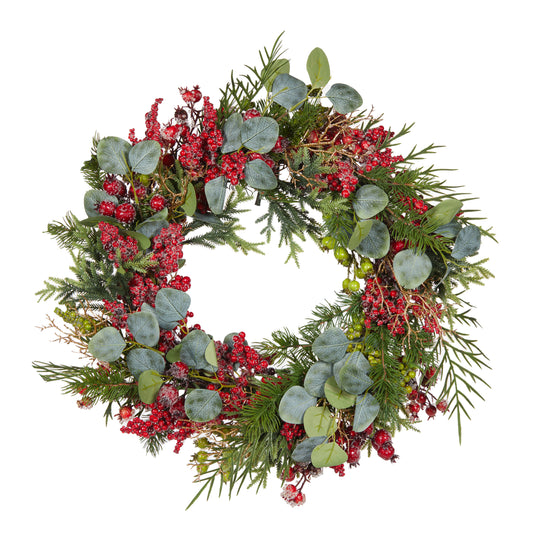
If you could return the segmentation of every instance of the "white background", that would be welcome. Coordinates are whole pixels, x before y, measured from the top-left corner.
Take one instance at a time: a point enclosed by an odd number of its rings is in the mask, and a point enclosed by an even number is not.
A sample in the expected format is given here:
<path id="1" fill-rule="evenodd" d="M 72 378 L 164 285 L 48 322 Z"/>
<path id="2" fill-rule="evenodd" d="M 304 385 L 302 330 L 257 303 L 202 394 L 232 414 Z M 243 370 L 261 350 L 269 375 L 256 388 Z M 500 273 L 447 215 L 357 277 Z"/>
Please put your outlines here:
<path id="1" fill-rule="evenodd" d="M 453 531 L 527 531 L 531 491 L 531 354 L 530 329 L 531 289 L 529 254 L 531 237 L 531 15 L 528 1 L 457 1 L 215 2 L 116 1 L 64 2 L 19 2 L 3 8 L 0 36 L 2 52 L 1 114 L 2 206 L 2 327 L 1 519 L 9 532 L 49 529 L 57 532 L 178 530 L 247 531 L 336 529 L 410 532 L 414 530 Z M 33 360 L 77 363 L 69 347 L 51 342 L 51 335 L 37 331 L 55 303 L 37 303 L 34 295 L 46 277 L 67 275 L 70 258 L 43 232 L 48 221 L 61 219 L 69 209 L 83 217 L 82 198 L 85 188 L 78 169 L 88 154 L 93 133 L 126 137 L 130 126 L 144 132 L 144 114 L 157 96 L 165 98 L 160 117 L 168 116 L 179 101 L 177 87 L 197 85 L 216 102 L 231 69 L 243 74 L 245 64 L 257 64 L 257 51 L 282 32 L 294 75 L 304 78 L 308 51 L 319 45 L 330 59 L 333 81 L 352 84 L 392 129 L 398 131 L 404 123 L 417 123 L 399 151 L 432 143 L 446 145 L 428 163 L 459 170 L 442 176 L 480 199 L 475 203 L 497 234 L 499 245 L 485 241 L 480 255 L 489 256 L 496 278 L 468 295 L 484 328 L 471 332 L 491 358 L 492 370 L 482 374 L 492 385 L 464 425 L 464 443 L 459 447 L 455 424 L 444 417 L 420 425 L 422 433 L 402 433 L 393 440 L 401 459 L 395 466 L 375 457 L 362 459 L 361 466 L 340 479 L 329 471 L 307 488 L 307 504 L 293 510 L 281 500 L 276 479 L 260 494 L 244 490 L 237 498 L 201 500 L 189 511 L 183 511 L 196 489 L 187 463 L 192 447 L 175 456 L 170 444 L 157 459 L 147 456 L 136 437 L 120 434 L 118 422 L 104 427 L 101 408 L 80 412 L 73 398 L 61 395 L 59 384 L 45 384 L 30 367 Z M 271 245 L 265 257 L 248 258 L 220 249 L 210 252 L 194 249 L 187 255 L 195 320 L 220 339 L 229 331 L 244 330 L 256 342 L 276 328 L 301 326 L 315 304 L 332 297 L 344 276 L 331 257 L 312 249 L 303 257 L 301 270 L 283 264 L 284 254 Z"/>

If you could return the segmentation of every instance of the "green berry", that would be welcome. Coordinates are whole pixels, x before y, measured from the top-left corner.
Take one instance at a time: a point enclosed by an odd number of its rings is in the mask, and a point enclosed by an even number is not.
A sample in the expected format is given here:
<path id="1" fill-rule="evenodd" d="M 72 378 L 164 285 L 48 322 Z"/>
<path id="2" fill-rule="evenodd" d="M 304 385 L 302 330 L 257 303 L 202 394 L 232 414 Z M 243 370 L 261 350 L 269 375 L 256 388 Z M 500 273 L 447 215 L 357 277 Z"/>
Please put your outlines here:
<path id="1" fill-rule="evenodd" d="M 343 281 L 342 286 L 343 290 L 347 291 L 348 289 L 349 291 L 349 285 L 351 282 L 352 281 L 348 278 L 345 278 Z"/>
<path id="2" fill-rule="evenodd" d="M 195 445 L 199 448 L 201 449 L 206 448 L 209 444 L 209 440 L 205 437 L 201 437 L 195 441 Z"/>
<path id="3" fill-rule="evenodd" d="M 360 284 L 357 280 L 353 280 L 349 282 L 349 284 L 348 289 L 352 292 L 357 292 L 360 288 Z"/>
<path id="4" fill-rule="evenodd" d="M 356 277 L 360 279 L 364 279 L 366 275 L 365 271 L 361 268 L 357 268 L 355 271 L 355 273 Z"/>
<path id="5" fill-rule="evenodd" d="M 365 273 L 369 273 L 373 271 L 373 267 L 372 263 L 368 260 L 363 260 L 361 263 L 360 267 Z"/>
<path id="6" fill-rule="evenodd" d="M 333 237 L 329 236 L 322 238 L 322 246 L 327 249 L 332 249 L 335 247 L 336 241 Z"/>
<path id="7" fill-rule="evenodd" d="M 197 468 L 197 470 L 198 474 L 202 475 L 208 472 L 208 465 L 206 464 L 198 464 L 196 468 Z"/>
<path id="8" fill-rule="evenodd" d="M 340 262 L 344 262 L 348 260 L 349 256 L 349 255 L 348 251 L 344 248 L 343 247 L 339 247 L 335 249 L 334 254 L 335 258 Z"/>
<path id="9" fill-rule="evenodd" d="M 208 455 L 207 452 L 201 451 L 199 452 L 197 452 L 195 456 L 197 462 L 200 463 L 206 463 L 204 462 L 208 459 Z"/>

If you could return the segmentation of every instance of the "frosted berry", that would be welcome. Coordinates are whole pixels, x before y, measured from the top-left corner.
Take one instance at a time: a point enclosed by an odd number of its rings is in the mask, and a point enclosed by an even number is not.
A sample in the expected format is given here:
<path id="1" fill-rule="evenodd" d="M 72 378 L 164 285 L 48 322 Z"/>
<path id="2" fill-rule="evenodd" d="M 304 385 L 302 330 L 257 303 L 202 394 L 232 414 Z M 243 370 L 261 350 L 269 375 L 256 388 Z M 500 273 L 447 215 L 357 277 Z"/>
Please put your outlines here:
<path id="1" fill-rule="evenodd" d="M 112 217 L 114 215 L 115 211 L 115 205 L 113 202 L 109 201 L 103 201 L 99 204 L 98 211 L 101 215 L 106 216 Z"/>
<path id="2" fill-rule="evenodd" d="M 126 420 L 132 417 L 133 411 L 131 407 L 129 406 L 125 406 L 121 407 L 118 414 L 118 418 L 121 420 Z"/>
<path id="3" fill-rule="evenodd" d="M 154 195 L 150 201 L 150 207 L 155 211 L 160 211 L 165 207 L 166 203 L 166 201 L 164 197 L 160 195 Z"/>
<path id="4" fill-rule="evenodd" d="M 107 176 L 103 183 L 103 187 L 104 191 L 113 196 L 124 196 L 126 193 L 126 187 L 124 183 L 113 176 Z"/>
<path id="5" fill-rule="evenodd" d="M 243 119 L 245 121 L 251 118 L 259 117 L 261 116 L 260 112 L 255 109 L 250 109 L 244 112 Z"/>
<path id="6" fill-rule="evenodd" d="M 391 435 L 386 431 L 382 429 L 378 429 L 380 430 L 377 430 L 373 438 L 372 439 L 372 444 L 374 448 L 378 450 L 380 448 L 387 442 L 391 442 Z"/>
<path id="7" fill-rule="evenodd" d="M 395 452 L 395 450 L 393 446 L 390 442 L 386 442 L 384 445 L 379 448 L 377 452 L 379 457 L 380 457 L 385 460 L 389 460 L 393 459 Z"/>
<path id="8" fill-rule="evenodd" d="M 358 464 L 360 457 L 360 450 L 357 446 L 353 446 L 349 448 L 348 453 L 348 457 L 347 462 L 350 464 Z"/>
<path id="9" fill-rule="evenodd" d="M 441 412 L 445 413 L 448 407 L 448 404 L 446 400 L 443 400 L 437 404 L 437 409 Z"/>
<path id="10" fill-rule="evenodd" d="M 129 224 L 135 220 L 136 212 L 134 206 L 128 203 L 124 203 L 117 206 L 115 212 L 115 217 L 121 222 Z"/>

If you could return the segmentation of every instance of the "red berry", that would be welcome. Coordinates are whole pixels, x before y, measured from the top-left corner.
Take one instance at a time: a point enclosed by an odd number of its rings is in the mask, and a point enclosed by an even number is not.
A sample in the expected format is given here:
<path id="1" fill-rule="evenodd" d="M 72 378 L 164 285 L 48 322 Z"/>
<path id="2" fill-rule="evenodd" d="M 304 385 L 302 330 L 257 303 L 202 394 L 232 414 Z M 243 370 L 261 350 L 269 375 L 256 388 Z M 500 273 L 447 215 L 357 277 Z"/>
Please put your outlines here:
<path id="1" fill-rule="evenodd" d="M 318 133 L 316 130 L 312 130 L 308 136 L 307 141 L 310 143 L 314 143 L 318 142 L 319 136 L 318 137 Z"/>
<path id="2" fill-rule="evenodd" d="M 117 206 L 115 212 L 115 217 L 121 222 L 126 223 L 130 223 L 135 220 L 136 212 L 134 206 L 128 203 L 124 203 Z"/>
<path id="3" fill-rule="evenodd" d="M 124 196 L 126 193 L 126 188 L 125 184 L 121 181 L 112 176 L 108 176 L 104 181 L 103 185 L 103 189 L 109 194 L 113 196 Z"/>
<path id="4" fill-rule="evenodd" d="M 383 446 L 379 448 L 377 452 L 379 457 L 380 457 L 385 460 L 389 460 L 393 459 L 395 451 L 393 446 L 390 442 L 386 442 Z"/>
<path id="5" fill-rule="evenodd" d="M 372 439 L 372 444 L 375 449 L 378 449 L 382 447 L 386 442 L 390 442 L 391 440 L 391 435 L 386 431 L 382 429 L 378 429 L 380 430 L 377 430 L 373 438 Z"/>
<path id="6" fill-rule="evenodd" d="M 146 187 L 142 185 L 139 186 L 134 188 L 132 187 L 129 192 L 129 196 L 132 198 L 136 198 L 134 197 L 136 196 L 138 200 L 144 199 L 146 196 Z M 135 189 L 135 194 L 134 192 Z"/>
<path id="7" fill-rule="evenodd" d="M 243 119 L 245 121 L 251 118 L 259 117 L 261 116 L 260 112 L 255 109 L 250 109 L 244 112 Z"/>
<path id="8" fill-rule="evenodd" d="M 435 406 L 433 405 L 429 405 L 426 409 L 425 411 L 428 416 L 428 420 L 432 418 L 436 415 L 437 410 Z"/>
<path id="9" fill-rule="evenodd" d="M 350 464 L 356 464 L 359 462 L 360 456 L 360 450 L 357 446 L 353 446 L 349 448 L 348 453 L 348 458 L 347 462 Z"/>
<path id="10" fill-rule="evenodd" d="M 154 195 L 150 201 L 150 207 L 155 211 L 160 211 L 165 207 L 166 203 L 166 201 L 164 197 L 160 195 Z"/>
<path id="11" fill-rule="evenodd" d="M 370 424 L 363 432 L 368 438 L 373 431 L 373 424 Z"/>
<path id="12" fill-rule="evenodd" d="M 99 204 L 98 211 L 101 215 L 106 216 L 112 217 L 114 215 L 115 211 L 115 205 L 113 202 L 109 201 L 103 201 Z"/>
<path id="13" fill-rule="evenodd" d="M 425 374 L 426 379 L 430 379 L 434 376 L 436 372 L 436 368 L 435 367 L 431 367 L 429 368 L 428 368 Z"/>
<path id="14" fill-rule="evenodd" d="M 442 412 L 445 413 L 448 407 L 448 404 L 446 400 L 443 400 L 437 404 L 437 409 Z"/>
<path id="15" fill-rule="evenodd" d="M 133 412 L 132 408 L 129 406 L 124 406 L 120 408 L 119 413 L 119 419 L 122 420 L 128 419 L 132 416 Z"/>
<path id="16" fill-rule="evenodd" d="M 170 153 L 166 153 L 163 157 L 162 160 L 163 164 L 167 167 L 171 167 L 174 165 L 175 161 L 175 157 Z"/>
<path id="17" fill-rule="evenodd" d="M 412 415 L 417 415 L 417 414 L 420 410 L 420 405 L 419 405 L 416 403 L 412 403 L 408 405 L 409 410 Z"/>
<path id="18" fill-rule="evenodd" d="M 421 393 L 418 394 L 418 398 L 417 399 L 418 403 L 422 406 L 424 406 L 427 401 L 427 397 L 426 394 L 421 392 Z"/>

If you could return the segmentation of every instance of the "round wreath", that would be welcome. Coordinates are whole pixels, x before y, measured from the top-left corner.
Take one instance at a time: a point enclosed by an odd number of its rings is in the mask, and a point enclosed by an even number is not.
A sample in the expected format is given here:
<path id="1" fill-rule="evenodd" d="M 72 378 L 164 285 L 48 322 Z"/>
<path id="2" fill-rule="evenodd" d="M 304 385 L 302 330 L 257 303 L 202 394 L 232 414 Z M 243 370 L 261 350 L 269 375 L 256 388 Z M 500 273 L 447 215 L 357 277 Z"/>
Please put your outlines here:
<path id="1" fill-rule="evenodd" d="M 45 381 L 63 380 L 65 392 L 79 396 L 78 406 L 87 408 L 99 402 L 106 404 L 105 418 L 119 418 L 122 432 L 137 435 L 154 455 L 167 440 L 174 440 L 176 454 L 186 439 L 194 439 L 198 450 L 192 458 L 202 490 L 211 489 L 218 478 L 236 492 L 245 483 L 262 485 L 273 468 L 283 483 L 282 497 L 294 506 L 305 502 L 302 486 L 328 466 L 343 477 L 346 466 L 357 467 L 363 449 L 393 463 L 398 457 L 391 438 L 398 430 L 415 428 L 423 411 L 431 419 L 440 411 L 456 415 L 461 436 L 461 418 L 477 383 L 486 383 L 473 371 L 488 364 L 477 344 L 458 328 L 476 323 L 463 297 L 464 289 L 491 276 L 484 259 L 473 261 L 482 236 L 493 237 L 463 205 L 469 198 L 438 178 L 432 167 L 420 168 L 416 163 L 436 146 L 393 156 L 392 147 L 411 127 L 404 127 L 397 135 L 386 129 L 371 114 L 359 111 L 363 99 L 350 85 L 331 82 L 326 53 L 316 47 L 307 58 L 308 83 L 291 75 L 278 38 L 271 49 L 260 53 L 261 66 L 225 85 L 218 110 L 197 86 L 179 90 L 184 103 L 163 126 L 158 120 L 158 98 L 146 115 L 146 134 L 141 141 L 131 129 L 128 141 L 117 137 L 95 138 L 90 159 L 81 168 L 90 190 L 83 197 L 87 218 L 79 219 L 72 213 L 48 226 L 48 233 L 72 253 L 74 278 L 47 280 L 39 298 L 55 298 L 60 303 L 47 327 L 57 328 L 58 339 L 73 343 L 87 359 L 86 367 L 34 362 Z M 183 246 L 196 244 L 211 247 L 224 244 L 246 253 L 260 248 L 238 235 L 242 201 L 267 202 L 266 213 L 256 219 L 268 241 L 275 230 L 289 250 L 288 259 L 298 261 L 301 239 L 310 238 L 348 269 L 335 303 L 317 306 L 313 318 L 295 334 L 284 329 L 251 348 L 244 333 L 231 333 L 218 342 L 191 320 L 190 279 L 184 272 Z"/>

